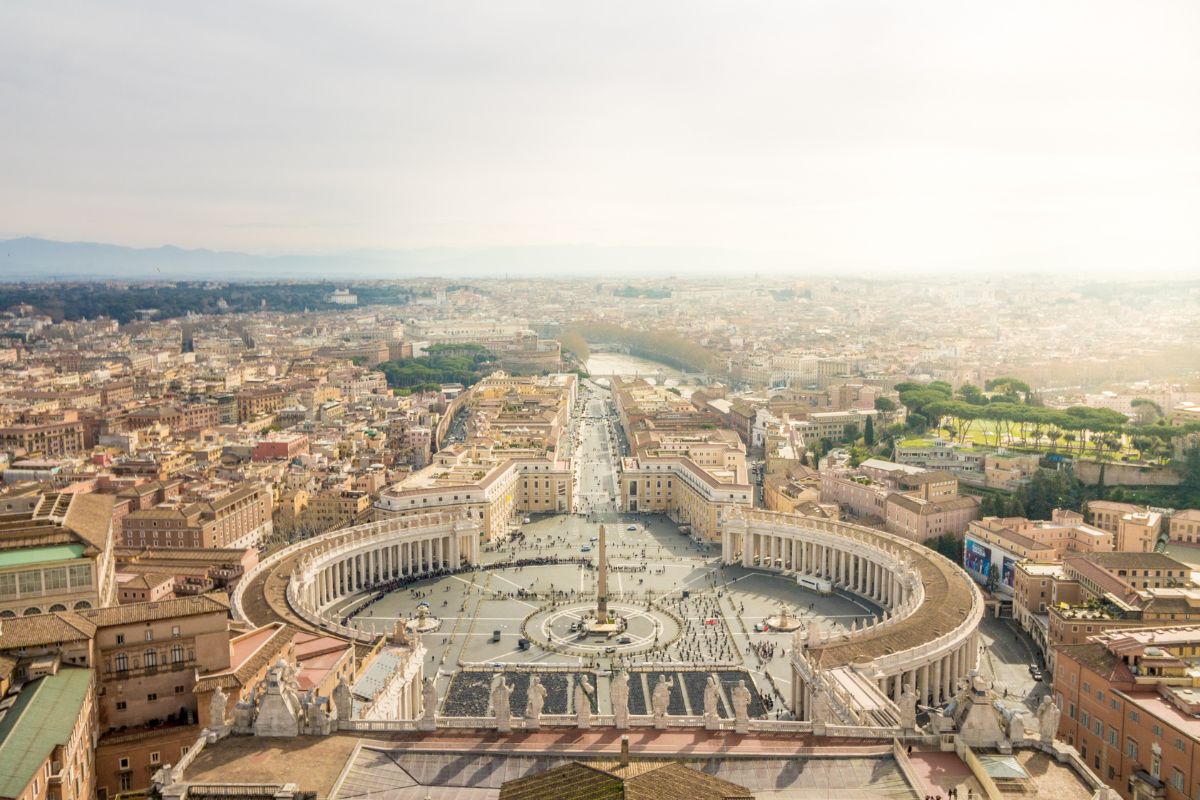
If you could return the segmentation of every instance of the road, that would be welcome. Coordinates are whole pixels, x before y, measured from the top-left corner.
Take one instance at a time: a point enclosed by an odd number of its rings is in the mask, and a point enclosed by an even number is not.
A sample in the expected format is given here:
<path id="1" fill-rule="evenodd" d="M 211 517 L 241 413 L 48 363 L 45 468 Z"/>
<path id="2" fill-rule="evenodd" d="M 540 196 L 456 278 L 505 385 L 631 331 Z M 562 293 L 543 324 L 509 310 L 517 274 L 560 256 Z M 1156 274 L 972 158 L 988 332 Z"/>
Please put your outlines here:
<path id="1" fill-rule="evenodd" d="M 572 426 L 575 459 L 578 466 L 577 507 L 580 512 L 588 514 L 612 514 L 617 512 L 620 492 L 615 453 L 615 433 L 616 417 L 610 410 L 608 391 L 585 384 L 584 394 Z"/>
<path id="2" fill-rule="evenodd" d="M 996 691 L 1002 695 L 1003 702 L 1012 709 L 1024 704 L 1029 710 L 1034 710 L 1041 697 L 1050 690 L 1044 682 L 1034 682 L 1029 671 L 1029 664 L 1040 661 L 1032 642 L 1012 619 L 998 619 L 986 614 L 979 628 L 983 646 L 980 656 L 979 667 L 981 674 L 993 680 Z"/>

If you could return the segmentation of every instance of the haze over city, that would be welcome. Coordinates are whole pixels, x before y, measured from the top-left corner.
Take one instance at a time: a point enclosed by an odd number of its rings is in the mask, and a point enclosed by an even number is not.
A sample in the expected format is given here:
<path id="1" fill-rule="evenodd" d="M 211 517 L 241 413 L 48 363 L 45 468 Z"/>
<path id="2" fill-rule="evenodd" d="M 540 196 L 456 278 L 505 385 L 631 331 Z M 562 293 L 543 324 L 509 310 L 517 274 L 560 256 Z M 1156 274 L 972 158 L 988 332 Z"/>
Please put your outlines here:
<path id="1" fill-rule="evenodd" d="M 459 274 L 761 271 L 830 274 L 1065 272 L 1086 276 L 1195 275 L 1200 264 L 1200 183 L 1200 11 L 1192 2 L 964 3 L 939 0 L 908 3 L 641 3 L 623 8 L 565 3 L 356 3 L 332 15 L 323 3 L 212 3 L 199 8 L 148 2 L 20 4 L 4 8 L 0 36 L 5 143 L 0 159 L 0 237 L 320 257 L 322 270 L 341 262 L 352 275 L 425 274 L 446 261 Z M 58 251 L 21 249 L 0 267 L 5 276 L 62 272 Z M 271 264 L 205 258 L 204 268 L 271 278 Z M 167 252 L 159 263 L 169 273 L 178 263 Z"/>
<path id="2" fill-rule="evenodd" d="M 0 5 L 0 800 L 1197 800 L 1200 796 L 1200 52 L 1200 7 L 1191 2 L 664 2 L 58 2 Z"/>

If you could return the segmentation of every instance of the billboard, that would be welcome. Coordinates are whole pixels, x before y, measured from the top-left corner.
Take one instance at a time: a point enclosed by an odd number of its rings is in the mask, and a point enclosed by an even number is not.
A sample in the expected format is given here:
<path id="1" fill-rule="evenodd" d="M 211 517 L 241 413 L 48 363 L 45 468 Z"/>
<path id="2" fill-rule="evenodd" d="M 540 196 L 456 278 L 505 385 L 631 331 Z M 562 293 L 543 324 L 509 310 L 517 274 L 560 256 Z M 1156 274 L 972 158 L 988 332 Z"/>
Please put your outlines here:
<path id="1" fill-rule="evenodd" d="M 970 571 L 986 578 L 989 573 L 991 562 L 991 551 L 989 547 L 969 537 L 965 539 L 964 558 L 964 567 Z"/>
<path id="2" fill-rule="evenodd" d="M 1016 561 L 1008 557 L 1003 557 L 1002 562 L 1002 568 L 1001 579 L 1003 584 L 1010 588 L 1014 586 L 1015 568 Z"/>

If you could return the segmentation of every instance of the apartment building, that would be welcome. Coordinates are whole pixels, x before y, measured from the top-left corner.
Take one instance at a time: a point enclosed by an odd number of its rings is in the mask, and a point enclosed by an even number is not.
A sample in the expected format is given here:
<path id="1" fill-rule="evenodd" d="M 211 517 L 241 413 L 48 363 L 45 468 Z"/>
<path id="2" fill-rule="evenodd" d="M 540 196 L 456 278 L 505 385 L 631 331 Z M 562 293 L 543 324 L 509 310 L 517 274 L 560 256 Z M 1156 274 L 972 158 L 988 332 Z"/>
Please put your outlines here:
<path id="1" fill-rule="evenodd" d="M 30 673 L 28 681 L 6 695 L 0 705 L 0 798 L 16 800 L 92 800 L 94 787 L 93 748 L 97 733 L 94 676 L 90 669 L 64 665 L 56 658 L 50 658 Z"/>
<path id="2" fill-rule="evenodd" d="M 309 437 L 302 433 L 281 433 L 267 437 L 256 442 L 251 454 L 252 461 L 290 460 L 309 452 Z"/>
<path id="3" fill-rule="evenodd" d="M 959 495 L 957 477 L 942 471 L 927 471 L 922 468 L 869 458 L 854 469 L 836 468 L 823 470 L 820 475 L 820 499 L 822 503 L 835 504 L 861 519 L 878 525 L 891 532 L 917 542 L 946 534 L 961 535 L 978 515 L 980 503 L 976 497 Z"/>
<path id="4" fill-rule="evenodd" d="M 320 530 L 330 530 L 350 524 L 371 507 L 371 497 L 366 491 L 341 490 L 328 490 L 312 494 L 304 520 Z"/>
<path id="5" fill-rule="evenodd" d="M 1022 517 L 1001 518 L 989 517 L 970 522 L 964 540 L 964 568 L 980 583 L 993 583 L 996 592 L 1002 595 L 1012 595 L 1016 576 L 1015 567 L 1021 561 L 1058 562 L 1068 553 L 1103 553 L 1113 549 L 1113 537 L 1109 532 L 1087 525 L 1080 514 L 1057 508 L 1049 521 L 1032 521 Z"/>
<path id="6" fill-rule="evenodd" d="M 263 416 L 275 413 L 284 407 L 286 403 L 286 394 L 283 388 L 275 386 L 260 387 L 245 389 L 235 394 L 236 421 L 240 423 L 247 422 Z"/>
<path id="7" fill-rule="evenodd" d="M 868 418 L 875 418 L 879 413 L 873 409 L 850 409 L 843 411 L 817 412 L 808 414 L 805 419 L 793 421 L 792 425 L 798 436 L 805 446 L 810 448 L 824 440 L 831 442 L 838 442 L 850 439 L 855 439 L 862 435 Z"/>
<path id="8" fill-rule="evenodd" d="M 916 440 L 909 442 L 898 442 L 894 452 L 894 458 L 897 463 L 933 470 L 946 471 L 956 476 L 959 480 L 969 484 L 982 485 L 986 480 L 986 452 L 943 440 Z"/>
<path id="9" fill-rule="evenodd" d="M 46 458 L 54 458 L 77 454 L 85 451 L 85 425 L 74 410 L 55 413 L 23 415 L 18 421 L 0 427 L 0 452 L 5 451 Z"/>
<path id="10" fill-rule="evenodd" d="M 1100 633 L 1083 642 L 1060 647 L 1052 690 L 1062 711 L 1057 736 L 1078 750 L 1081 757 L 1125 799 L 1158 798 L 1165 800 L 1189 800 L 1200 794 L 1200 702 L 1194 677 L 1200 669 L 1200 625 L 1133 628 Z"/>
<path id="11" fill-rule="evenodd" d="M 228 490 L 217 490 L 202 498 L 180 500 L 172 503 L 130 512 L 121 521 L 122 545 L 126 547 L 235 548 L 253 547 L 271 533 L 273 501 L 268 487 L 255 483 L 246 483 Z"/>
<path id="12" fill-rule="evenodd" d="M 1054 592 L 1058 600 L 1047 605 L 1045 644 L 1047 660 L 1053 667 L 1059 647 L 1068 644 L 1079 644 L 1096 634 L 1115 629 L 1200 622 L 1200 589 L 1190 581 L 1191 570 L 1187 565 L 1158 553 L 1097 552 L 1072 554 L 1063 559 L 1061 576 L 1055 578 Z"/>
<path id="13" fill-rule="evenodd" d="M 166 426 L 170 430 L 176 432 L 220 425 L 220 412 L 216 405 L 211 403 L 180 404 L 162 404 L 132 411 L 127 416 L 127 426 L 132 430 L 138 430 L 157 424 Z"/>

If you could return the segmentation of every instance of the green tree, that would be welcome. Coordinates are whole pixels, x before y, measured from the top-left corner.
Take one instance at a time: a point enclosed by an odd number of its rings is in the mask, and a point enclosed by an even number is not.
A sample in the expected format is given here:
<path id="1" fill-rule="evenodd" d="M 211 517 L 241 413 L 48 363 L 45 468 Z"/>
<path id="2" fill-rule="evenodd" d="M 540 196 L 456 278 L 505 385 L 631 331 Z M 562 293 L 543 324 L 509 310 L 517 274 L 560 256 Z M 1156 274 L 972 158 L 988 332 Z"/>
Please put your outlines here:
<path id="1" fill-rule="evenodd" d="M 873 446 L 875 441 L 875 436 L 873 418 L 868 416 L 865 422 L 863 438 L 865 446 L 869 447 Z"/>
<path id="2" fill-rule="evenodd" d="M 974 405 L 986 405 L 987 399 L 978 387 L 969 383 L 964 383 L 958 389 L 956 393 L 957 397 L 964 402 Z"/>

